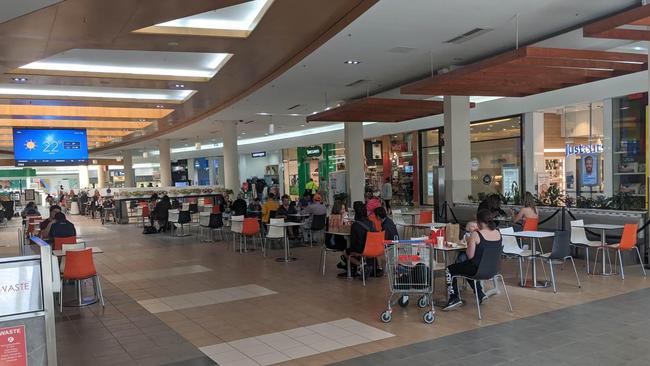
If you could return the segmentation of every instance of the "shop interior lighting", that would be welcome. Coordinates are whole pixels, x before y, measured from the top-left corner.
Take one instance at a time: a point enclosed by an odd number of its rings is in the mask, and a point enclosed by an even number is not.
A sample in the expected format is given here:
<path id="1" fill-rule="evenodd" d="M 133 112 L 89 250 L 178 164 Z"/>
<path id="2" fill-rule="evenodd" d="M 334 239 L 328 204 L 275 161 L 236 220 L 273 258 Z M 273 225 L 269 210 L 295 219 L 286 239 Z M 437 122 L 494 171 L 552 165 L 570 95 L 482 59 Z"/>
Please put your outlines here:
<path id="1" fill-rule="evenodd" d="M 167 100 L 171 102 L 180 102 L 184 101 L 192 95 L 195 91 L 191 90 L 154 90 L 131 88 L 110 88 L 54 85 L 35 87 L 30 85 L 0 84 L 0 95 L 13 96 L 44 97 L 86 98 L 99 99 L 125 99 L 148 100 Z"/>

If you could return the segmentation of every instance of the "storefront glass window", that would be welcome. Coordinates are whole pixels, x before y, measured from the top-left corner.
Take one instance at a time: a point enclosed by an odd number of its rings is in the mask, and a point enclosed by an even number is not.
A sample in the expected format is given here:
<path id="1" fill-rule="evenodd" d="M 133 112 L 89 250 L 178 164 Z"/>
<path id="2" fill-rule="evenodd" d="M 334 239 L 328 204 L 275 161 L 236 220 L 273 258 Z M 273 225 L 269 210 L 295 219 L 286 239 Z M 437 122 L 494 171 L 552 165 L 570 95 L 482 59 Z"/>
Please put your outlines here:
<path id="1" fill-rule="evenodd" d="M 435 181 L 438 168 L 441 167 L 442 156 L 440 148 L 441 148 L 441 129 L 431 129 L 433 130 L 421 131 L 420 134 L 420 143 L 422 147 L 421 152 L 421 181 L 422 183 L 421 188 L 422 204 L 427 205 L 434 205 L 435 201 Z"/>
<path id="2" fill-rule="evenodd" d="M 634 208 L 641 208 L 645 207 L 646 185 L 646 110 L 648 97 L 646 93 L 634 95 L 613 99 L 613 137 L 612 141 L 613 155 L 613 190 L 614 194 L 623 193 L 628 194 L 635 202 Z"/>
<path id="3" fill-rule="evenodd" d="M 496 193 L 511 197 L 521 184 L 521 116 L 472 123 L 470 128 L 471 154 L 472 168 L 471 166 L 472 198 L 482 200 L 487 194 Z"/>

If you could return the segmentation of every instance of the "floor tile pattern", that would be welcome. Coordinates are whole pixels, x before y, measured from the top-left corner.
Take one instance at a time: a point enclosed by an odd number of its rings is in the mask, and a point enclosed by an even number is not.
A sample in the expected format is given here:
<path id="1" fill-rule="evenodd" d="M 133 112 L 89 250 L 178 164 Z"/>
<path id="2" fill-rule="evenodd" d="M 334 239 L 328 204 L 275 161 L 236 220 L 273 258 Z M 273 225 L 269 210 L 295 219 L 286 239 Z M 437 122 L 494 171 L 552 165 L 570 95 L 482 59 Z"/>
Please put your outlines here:
<path id="1" fill-rule="evenodd" d="M 249 365 L 257 366 L 262 365 L 268 365 L 314 355 L 321 353 L 358 345 L 391 337 L 395 335 L 348 318 L 338 320 L 302 327 L 224 343 L 201 347 L 200 350 L 222 366 Z"/>
<path id="2" fill-rule="evenodd" d="M 185 309 L 202 306 L 224 303 L 233 301 L 249 299 L 262 296 L 266 296 L 276 294 L 276 292 L 254 284 L 221 289 L 219 289 L 166 297 L 141 300 L 137 302 L 151 313 L 159 313 L 169 311 Z"/>
<path id="3" fill-rule="evenodd" d="M 107 274 L 103 277 L 114 283 L 130 281 L 159 279 L 174 276 L 175 276 L 199 273 L 211 271 L 211 269 L 201 265 L 189 265 L 191 266 L 172 267 L 155 270 L 148 270 L 118 274 Z"/>

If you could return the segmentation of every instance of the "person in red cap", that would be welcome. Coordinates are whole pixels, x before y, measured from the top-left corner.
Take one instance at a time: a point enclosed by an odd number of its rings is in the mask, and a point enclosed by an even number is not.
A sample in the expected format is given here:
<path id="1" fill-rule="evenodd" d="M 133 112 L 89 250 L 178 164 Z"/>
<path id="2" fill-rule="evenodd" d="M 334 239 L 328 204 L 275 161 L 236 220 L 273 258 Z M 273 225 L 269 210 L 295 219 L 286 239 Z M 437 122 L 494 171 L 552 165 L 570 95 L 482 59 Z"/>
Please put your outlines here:
<path id="1" fill-rule="evenodd" d="M 322 198 L 320 194 L 316 193 L 313 198 L 313 202 L 304 208 L 302 212 L 309 215 L 302 227 L 303 231 L 303 237 L 305 242 L 308 242 L 308 234 L 310 226 L 311 228 L 311 223 L 314 215 L 327 215 L 327 209 L 322 202 Z"/>

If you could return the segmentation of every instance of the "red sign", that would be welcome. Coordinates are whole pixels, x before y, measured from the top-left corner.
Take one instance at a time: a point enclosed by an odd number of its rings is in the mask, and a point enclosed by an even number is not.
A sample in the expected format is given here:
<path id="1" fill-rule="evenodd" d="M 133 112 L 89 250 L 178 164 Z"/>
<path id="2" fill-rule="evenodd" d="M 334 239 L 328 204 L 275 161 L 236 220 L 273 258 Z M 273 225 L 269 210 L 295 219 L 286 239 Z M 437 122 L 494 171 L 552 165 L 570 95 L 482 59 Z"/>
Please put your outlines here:
<path id="1" fill-rule="evenodd" d="M 25 333 L 25 326 L 23 325 L 11 327 L 0 328 L 0 366 L 27 366 L 26 340 Z"/>

